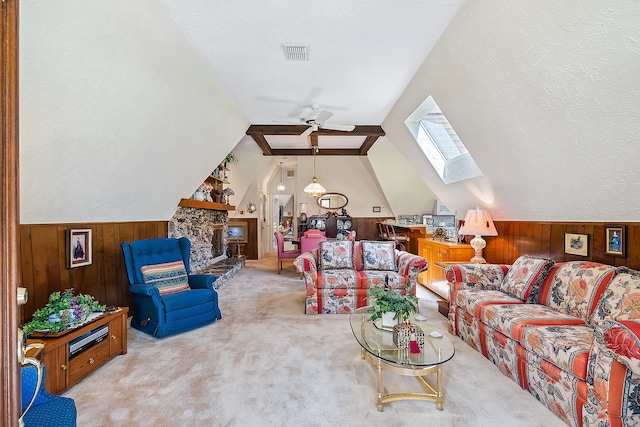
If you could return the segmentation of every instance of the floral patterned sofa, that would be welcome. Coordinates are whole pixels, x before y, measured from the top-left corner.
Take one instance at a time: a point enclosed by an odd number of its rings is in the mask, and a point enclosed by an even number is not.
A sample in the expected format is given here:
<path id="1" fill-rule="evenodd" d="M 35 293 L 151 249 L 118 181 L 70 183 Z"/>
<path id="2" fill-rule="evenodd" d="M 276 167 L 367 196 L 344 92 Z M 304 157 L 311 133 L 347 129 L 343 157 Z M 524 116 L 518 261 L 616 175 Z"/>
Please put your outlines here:
<path id="1" fill-rule="evenodd" d="M 640 273 L 626 268 L 581 261 L 557 263 L 549 259 L 521 256 L 512 266 L 489 264 L 455 264 L 447 267 L 446 274 L 450 289 L 449 330 L 492 361 L 503 374 L 514 380 L 570 426 L 640 426 Z"/>
<path id="2" fill-rule="evenodd" d="M 303 274 L 306 286 L 305 314 L 328 314 L 351 313 L 357 308 L 367 305 L 368 290 L 373 286 L 378 287 L 387 286 L 394 289 L 401 289 L 403 293 L 407 287 L 415 295 L 416 280 L 419 273 L 427 269 L 428 265 L 424 258 L 404 251 L 395 250 L 393 241 L 367 241 L 338 240 L 321 242 L 317 249 L 301 254 L 294 262 L 294 268 Z"/>

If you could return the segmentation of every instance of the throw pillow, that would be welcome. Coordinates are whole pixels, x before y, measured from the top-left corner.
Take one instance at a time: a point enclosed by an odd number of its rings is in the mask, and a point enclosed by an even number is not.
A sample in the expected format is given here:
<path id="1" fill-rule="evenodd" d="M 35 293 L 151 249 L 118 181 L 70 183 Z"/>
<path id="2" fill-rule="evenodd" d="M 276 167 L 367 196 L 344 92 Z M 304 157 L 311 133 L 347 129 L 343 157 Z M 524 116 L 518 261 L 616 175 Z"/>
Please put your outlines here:
<path id="1" fill-rule="evenodd" d="M 395 252 L 395 244 L 391 241 L 361 241 L 362 266 L 362 270 L 370 270 L 393 271 L 397 271 Z"/>
<path id="2" fill-rule="evenodd" d="M 189 290 L 188 277 L 183 261 L 177 261 L 173 262 L 152 265 L 148 265 L 141 267 L 141 272 L 143 276 L 144 283 L 148 285 L 152 285 L 158 288 L 160 295 L 162 295 Z"/>
<path id="3" fill-rule="evenodd" d="M 354 242 L 350 240 L 342 240 L 338 241 L 326 241 L 320 242 L 318 251 L 319 263 L 319 270 L 340 269 L 354 269 Z"/>
<path id="4" fill-rule="evenodd" d="M 552 259 L 531 257 L 527 255 L 523 255 L 517 259 L 511 267 L 500 286 L 501 291 L 527 302 L 536 303 L 541 286 L 555 262 Z"/>
<path id="5" fill-rule="evenodd" d="M 605 290 L 598 304 L 593 316 L 592 322 L 600 323 L 606 320 L 615 320 L 640 319 L 640 272 L 629 269 L 625 267 L 617 267 L 616 274 Z"/>

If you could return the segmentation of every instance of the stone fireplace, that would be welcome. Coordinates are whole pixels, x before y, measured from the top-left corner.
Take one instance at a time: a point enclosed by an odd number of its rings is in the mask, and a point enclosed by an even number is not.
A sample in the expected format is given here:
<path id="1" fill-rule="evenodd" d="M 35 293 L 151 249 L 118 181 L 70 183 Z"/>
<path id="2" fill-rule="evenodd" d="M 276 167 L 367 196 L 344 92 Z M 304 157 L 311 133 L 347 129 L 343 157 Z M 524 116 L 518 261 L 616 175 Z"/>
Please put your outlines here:
<path id="1" fill-rule="evenodd" d="M 226 253 L 225 236 L 225 224 L 212 224 L 212 237 L 211 242 L 212 246 L 211 253 L 214 259 Z"/>
<path id="2" fill-rule="evenodd" d="M 191 243 L 191 249 L 190 268 L 192 272 L 199 271 L 226 259 L 226 234 L 228 219 L 228 212 L 224 210 L 217 210 L 179 207 L 169 222 L 168 231 L 168 236 L 177 238 L 182 237 L 188 238 Z"/>

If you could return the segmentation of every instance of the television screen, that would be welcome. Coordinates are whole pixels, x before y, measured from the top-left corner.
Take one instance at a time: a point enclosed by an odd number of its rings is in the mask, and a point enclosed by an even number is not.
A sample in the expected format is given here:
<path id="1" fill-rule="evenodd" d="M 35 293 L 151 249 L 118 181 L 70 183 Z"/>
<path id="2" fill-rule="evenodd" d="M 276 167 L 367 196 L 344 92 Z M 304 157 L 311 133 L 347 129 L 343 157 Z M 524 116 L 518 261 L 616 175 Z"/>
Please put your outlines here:
<path id="1" fill-rule="evenodd" d="M 246 243 L 246 224 L 228 224 L 228 232 L 227 237 L 228 241 L 233 242 L 237 242 Z"/>

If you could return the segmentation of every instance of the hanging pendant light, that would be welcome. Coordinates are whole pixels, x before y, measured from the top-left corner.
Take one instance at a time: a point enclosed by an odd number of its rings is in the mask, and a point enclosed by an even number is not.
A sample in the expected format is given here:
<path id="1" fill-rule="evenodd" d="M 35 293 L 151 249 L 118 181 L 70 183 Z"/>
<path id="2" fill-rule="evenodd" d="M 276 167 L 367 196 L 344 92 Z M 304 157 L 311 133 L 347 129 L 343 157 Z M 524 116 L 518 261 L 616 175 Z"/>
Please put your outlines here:
<path id="1" fill-rule="evenodd" d="M 277 190 L 280 192 L 284 192 L 286 187 L 285 186 L 283 182 L 283 173 L 282 166 L 283 162 L 279 162 L 280 166 L 280 181 L 278 185 L 277 186 Z"/>
<path id="2" fill-rule="evenodd" d="M 313 147 L 313 160 L 314 172 L 312 182 L 304 188 L 304 192 L 308 193 L 310 197 L 316 198 L 321 196 L 326 191 L 324 187 L 318 183 L 316 176 L 316 166 L 315 159 L 316 153 L 318 149 L 317 147 Z"/>

